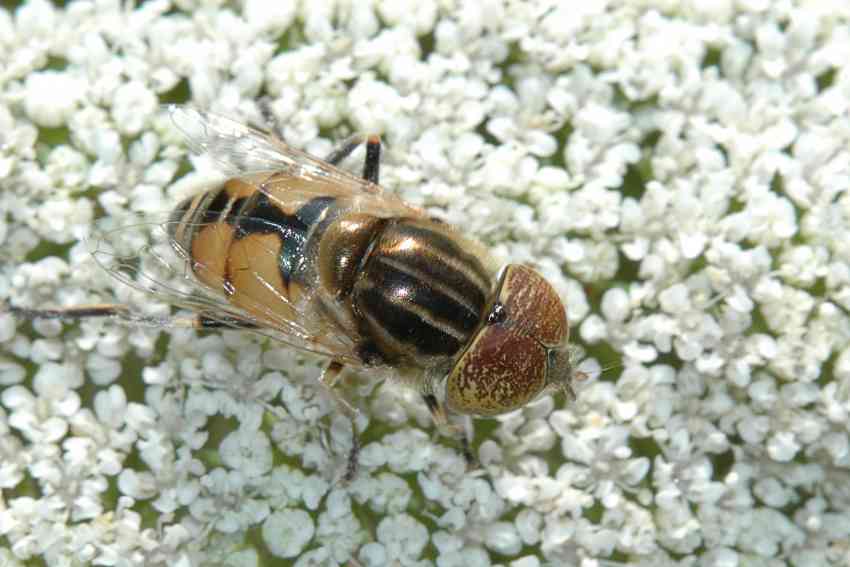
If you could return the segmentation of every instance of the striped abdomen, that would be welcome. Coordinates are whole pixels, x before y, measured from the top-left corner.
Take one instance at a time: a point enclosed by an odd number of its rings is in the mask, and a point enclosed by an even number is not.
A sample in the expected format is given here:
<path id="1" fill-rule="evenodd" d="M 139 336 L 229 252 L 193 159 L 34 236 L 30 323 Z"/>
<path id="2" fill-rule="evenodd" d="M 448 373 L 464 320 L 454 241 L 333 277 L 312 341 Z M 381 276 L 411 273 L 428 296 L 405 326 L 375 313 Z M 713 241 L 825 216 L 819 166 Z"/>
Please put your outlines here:
<path id="1" fill-rule="evenodd" d="M 233 305 L 272 325 L 293 320 L 310 335 L 336 334 L 349 338 L 339 343 L 354 345 L 352 354 L 366 364 L 401 364 L 425 368 L 460 353 L 479 326 L 493 288 L 491 275 L 478 258 L 448 226 L 423 218 L 397 217 L 387 218 L 361 210 L 356 198 L 326 195 L 311 188 L 302 191 L 290 180 L 288 196 L 273 200 L 251 180 L 232 179 L 217 188 L 185 201 L 174 211 L 168 228 L 175 244 L 188 259 L 198 281 L 224 294 Z"/>
<path id="2" fill-rule="evenodd" d="M 466 345 L 481 321 L 492 287 L 491 277 L 477 257 L 464 250 L 447 227 L 429 220 L 405 218 L 388 220 L 376 239 L 352 287 L 351 299 L 361 334 L 368 339 L 364 353 L 367 357 L 370 349 L 385 361 L 406 363 L 415 366 L 429 366 L 435 364 L 435 359 L 453 357 Z"/>

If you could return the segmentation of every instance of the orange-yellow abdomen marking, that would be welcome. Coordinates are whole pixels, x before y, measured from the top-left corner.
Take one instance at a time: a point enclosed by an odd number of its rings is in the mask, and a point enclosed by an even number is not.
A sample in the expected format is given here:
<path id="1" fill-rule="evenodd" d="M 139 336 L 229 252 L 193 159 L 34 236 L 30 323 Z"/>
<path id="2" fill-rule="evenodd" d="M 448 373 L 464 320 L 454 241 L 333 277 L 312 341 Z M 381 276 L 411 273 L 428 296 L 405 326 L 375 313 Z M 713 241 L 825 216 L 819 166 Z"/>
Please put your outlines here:
<path id="1" fill-rule="evenodd" d="M 234 228 L 226 223 L 218 222 L 198 229 L 191 242 L 191 254 L 193 270 L 198 280 L 212 289 L 223 289 L 227 259 L 234 235 Z"/>
<path id="2" fill-rule="evenodd" d="M 282 242 L 277 234 L 252 234 L 234 241 L 231 245 L 227 255 L 226 281 L 229 285 L 229 300 L 235 305 L 244 309 L 261 320 L 273 320 L 274 316 L 290 319 L 294 317 L 295 313 L 290 303 L 292 299 L 289 287 L 283 279 L 279 265 L 279 258 Z"/>

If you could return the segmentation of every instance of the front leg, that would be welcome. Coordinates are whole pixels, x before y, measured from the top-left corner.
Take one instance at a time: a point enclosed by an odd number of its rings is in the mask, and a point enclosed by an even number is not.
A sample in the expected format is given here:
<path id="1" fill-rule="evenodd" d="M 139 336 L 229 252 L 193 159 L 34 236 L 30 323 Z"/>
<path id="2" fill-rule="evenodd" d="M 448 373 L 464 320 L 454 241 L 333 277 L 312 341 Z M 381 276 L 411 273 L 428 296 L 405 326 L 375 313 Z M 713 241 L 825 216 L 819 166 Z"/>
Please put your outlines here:
<path id="1" fill-rule="evenodd" d="M 433 392 L 431 388 L 426 386 L 421 393 L 422 398 L 428 408 L 434 422 L 439 432 L 455 440 L 460 446 L 468 468 L 475 468 L 478 462 L 472 453 L 469 440 L 464 427 L 459 424 L 453 423 L 449 420 L 448 414 L 444 404 L 441 403 Z"/>

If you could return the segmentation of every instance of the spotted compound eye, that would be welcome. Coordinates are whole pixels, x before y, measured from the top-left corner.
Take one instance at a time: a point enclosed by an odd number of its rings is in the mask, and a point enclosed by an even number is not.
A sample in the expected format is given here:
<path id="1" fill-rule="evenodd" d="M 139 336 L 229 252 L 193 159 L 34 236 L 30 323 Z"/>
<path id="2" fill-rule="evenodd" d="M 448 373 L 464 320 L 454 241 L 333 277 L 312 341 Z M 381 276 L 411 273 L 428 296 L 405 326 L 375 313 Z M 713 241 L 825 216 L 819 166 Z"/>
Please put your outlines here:
<path id="1" fill-rule="evenodd" d="M 497 301 L 502 304 L 507 312 L 506 324 L 510 325 L 518 332 L 531 337 L 547 347 L 554 347 L 567 343 L 569 331 L 565 309 L 560 297 L 548 281 L 533 269 L 522 265 L 508 265 L 503 275 Z"/>
<path id="2" fill-rule="evenodd" d="M 533 339 L 504 326 L 495 325 L 483 328 L 453 369 L 447 384 L 447 402 L 450 409 L 460 413 L 479 415 L 497 415 L 523 406 L 536 396 L 546 385 L 547 351 Z"/>
<path id="3" fill-rule="evenodd" d="M 509 264 L 502 277 L 496 301 L 486 323 L 478 332 L 470 345 L 454 366 L 446 383 L 446 401 L 450 409 L 459 413 L 479 415 L 496 415 L 520 408 L 540 394 L 550 382 L 564 378 L 552 376 L 550 349 L 562 350 L 568 340 L 568 328 L 565 310 L 559 296 L 547 281 L 530 267 Z"/>

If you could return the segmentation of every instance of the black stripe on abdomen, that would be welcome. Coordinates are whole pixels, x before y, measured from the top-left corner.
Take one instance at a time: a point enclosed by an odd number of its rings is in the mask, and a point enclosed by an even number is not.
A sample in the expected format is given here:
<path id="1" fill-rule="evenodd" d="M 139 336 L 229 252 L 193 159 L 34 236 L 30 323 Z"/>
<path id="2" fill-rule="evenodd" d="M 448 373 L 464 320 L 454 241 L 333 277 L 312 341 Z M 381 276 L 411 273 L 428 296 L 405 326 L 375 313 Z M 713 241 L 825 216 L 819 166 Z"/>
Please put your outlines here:
<path id="1" fill-rule="evenodd" d="M 480 322 L 487 298 L 482 273 L 486 273 L 480 265 L 469 265 L 478 261 L 462 251 L 446 237 L 418 226 L 411 231 L 403 219 L 387 227 L 370 255 L 364 270 L 355 284 L 352 297 L 356 309 L 361 317 L 361 332 L 375 342 L 388 360 L 403 358 L 414 359 L 418 356 L 452 356 L 464 346 Z"/>
<path id="2" fill-rule="evenodd" d="M 231 200 L 226 189 L 226 183 L 216 188 L 196 196 L 185 199 L 171 212 L 166 228 L 169 235 L 177 246 L 180 254 L 187 255 L 192 248 L 193 239 L 199 230 L 205 225 L 222 221 L 221 217 Z"/>
<path id="3" fill-rule="evenodd" d="M 427 273 L 429 278 L 435 281 L 445 282 L 448 287 L 458 290 L 475 303 L 477 309 L 481 309 L 492 287 L 491 276 L 476 256 L 463 249 L 456 241 L 446 235 L 438 226 L 433 229 L 428 226 L 434 221 L 420 221 L 412 219 L 402 219 L 392 225 L 385 235 L 385 246 L 391 249 L 394 256 L 403 256 L 412 267 Z"/>
<path id="4" fill-rule="evenodd" d="M 427 315 L 427 307 L 406 301 L 398 301 L 399 294 L 388 293 L 388 290 L 372 287 L 367 289 L 357 290 L 356 300 L 360 316 L 365 319 L 359 322 L 368 326 L 367 334 L 372 337 L 378 346 L 383 358 L 390 361 L 414 355 L 450 356 L 457 352 L 465 341 L 429 317 L 423 317 L 423 310 Z M 398 287 L 393 290 L 398 293 Z"/>
<path id="5" fill-rule="evenodd" d="M 250 197 L 238 199 L 234 204 L 226 220 L 235 227 L 237 240 L 253 234 L 266 234 L 275 233 L 280 237 L 281 245 L 279 265 L 283 281 L 287 284 L 304 269 L 305 253 L 308 235 L 312 226 L 322 221 L 328 209 L 336 200 L 332 197 L 321 197 L 315 198 L 304 204 L 293 214 L 286 213 L 281 207 L 270 200 L 266 194 L 259 191 Z"/>

